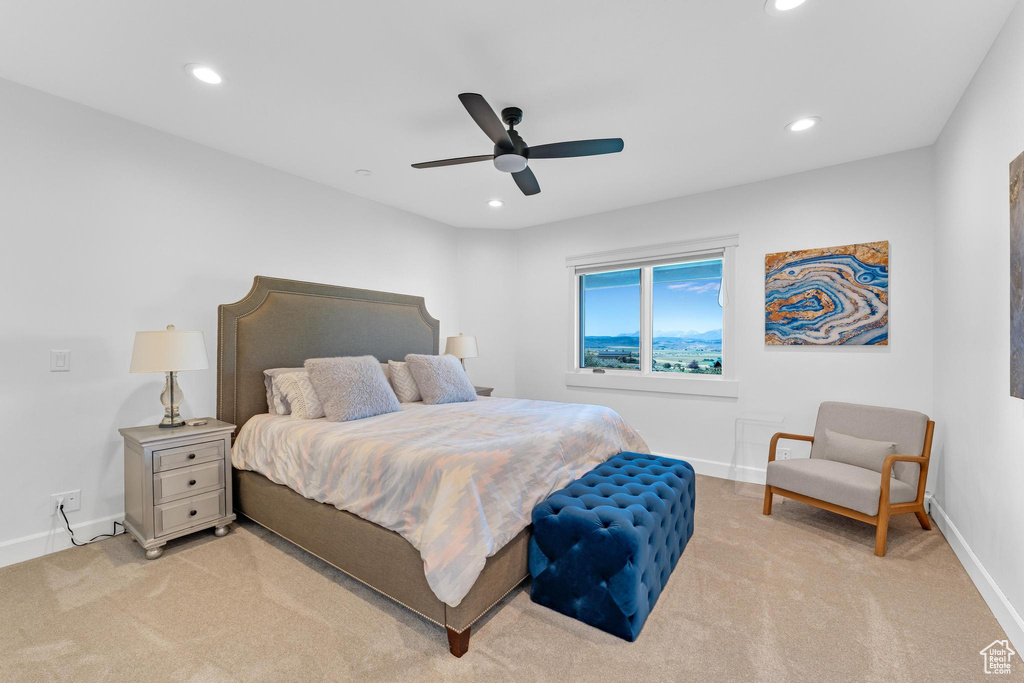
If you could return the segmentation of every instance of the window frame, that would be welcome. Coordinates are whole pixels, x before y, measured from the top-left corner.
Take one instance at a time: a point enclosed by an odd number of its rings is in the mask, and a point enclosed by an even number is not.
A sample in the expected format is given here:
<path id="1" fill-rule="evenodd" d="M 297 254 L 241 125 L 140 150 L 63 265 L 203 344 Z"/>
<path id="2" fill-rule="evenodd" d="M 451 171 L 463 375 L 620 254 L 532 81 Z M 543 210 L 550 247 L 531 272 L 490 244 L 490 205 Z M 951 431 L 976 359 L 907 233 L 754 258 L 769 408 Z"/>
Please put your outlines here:
<path id="1" fill-rule="evenodd" d="M 735 315 L 735 252 L 739 244 L 738 235 L 645 246 L 573 256 L 566 258 L 571 320 L 567 370 L 565 374 L 565 386 L 600 388 L 659 393 L 690 394 L 734 398 L 738 396 L 739 387 L 736 364 Z M 722 357 L 723 375 L 702 375 L 654 372 L 651 368 L 653 352 L 653 268 L 657 266 L 703 260 L 720 257 L 724 263 L 722 278 L 724 297 L 722 321 L 723 337 Z M 640 293 L 641 299 L 640 322 L 640 370 L 607 368 L 600 372 L 581 367 L 580 290 L 581 275 L 636 268 L 641 270 Z"/>

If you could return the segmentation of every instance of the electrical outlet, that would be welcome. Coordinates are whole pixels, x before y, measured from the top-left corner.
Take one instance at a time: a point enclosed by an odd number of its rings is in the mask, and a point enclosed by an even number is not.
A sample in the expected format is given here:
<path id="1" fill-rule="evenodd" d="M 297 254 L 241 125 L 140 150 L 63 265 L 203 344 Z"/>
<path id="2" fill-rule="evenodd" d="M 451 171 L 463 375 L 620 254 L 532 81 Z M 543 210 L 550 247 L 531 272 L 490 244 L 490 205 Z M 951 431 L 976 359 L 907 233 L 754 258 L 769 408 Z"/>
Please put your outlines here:
<path id="1" fill-rule="evenodd" d="M 50 499 L 51 509 L 51 514 L 55 515 L 59 514 L 59 508 L 62 501 L 64 503 L 64 513 L 78 511 L 80 508 L 81 489 L 62 493 L 52 494 Z"/>
<path id="2" fill-rule="evenodd" d="M 790 448 L 776 448 L 776 460 L 787 460 L 792 458 L 792 452 Z"/>

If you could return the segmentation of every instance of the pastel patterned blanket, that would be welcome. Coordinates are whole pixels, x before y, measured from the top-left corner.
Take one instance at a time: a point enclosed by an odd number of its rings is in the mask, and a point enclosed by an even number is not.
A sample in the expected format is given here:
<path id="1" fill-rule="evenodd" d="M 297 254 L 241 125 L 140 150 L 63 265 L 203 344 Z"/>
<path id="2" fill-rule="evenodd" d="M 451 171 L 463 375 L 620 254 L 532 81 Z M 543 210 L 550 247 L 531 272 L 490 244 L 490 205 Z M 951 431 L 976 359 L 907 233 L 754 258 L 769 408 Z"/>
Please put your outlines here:
<path id="1" fill-rule="evenodd" d="M 403 411 L 344 423 L 300 419 L 266 414 L 254 416 L 242 427 L 231 453 L 235 468 L 256 471 L 312 500 L 328 503 L 403 535 L 421 554 L 428 584 L 441 601 L 456 607 L 472 587 L 489 557 L 499 550 L 530 523 L 533 506 L 620 451 L 649 453 L 646 443 L 614 410 L 599 406 L 501 398 L 483 398 L 473 402 L 429 406 L 404 403 Z"/>

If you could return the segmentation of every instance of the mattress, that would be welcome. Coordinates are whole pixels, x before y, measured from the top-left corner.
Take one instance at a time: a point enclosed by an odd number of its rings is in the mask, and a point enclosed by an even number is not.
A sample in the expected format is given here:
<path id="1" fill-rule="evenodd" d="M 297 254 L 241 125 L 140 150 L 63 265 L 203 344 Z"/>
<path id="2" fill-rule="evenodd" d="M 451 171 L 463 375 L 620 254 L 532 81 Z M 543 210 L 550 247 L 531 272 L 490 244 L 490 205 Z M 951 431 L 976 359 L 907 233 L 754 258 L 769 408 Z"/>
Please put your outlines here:
<path id="1" fill-rule="evenodd" d="M 455 608 L 473 586 L 487 559 L 529 525 L 533 506 L 620 451 L 649 453 L 646 443 L 615 411 L 602 406 L 500 398 L 483 398 L 472 402 L 441 405 L 403 404 L 403 411 L 344 423 L 263 414 L 254 416 L 241 428 L 231 453 L 235 468 L 257 471 L 275 483 L 286 485 L 306 498 L 329 504 L 401 534 L 422 556 L 427 583 L 439 600 Z"/>

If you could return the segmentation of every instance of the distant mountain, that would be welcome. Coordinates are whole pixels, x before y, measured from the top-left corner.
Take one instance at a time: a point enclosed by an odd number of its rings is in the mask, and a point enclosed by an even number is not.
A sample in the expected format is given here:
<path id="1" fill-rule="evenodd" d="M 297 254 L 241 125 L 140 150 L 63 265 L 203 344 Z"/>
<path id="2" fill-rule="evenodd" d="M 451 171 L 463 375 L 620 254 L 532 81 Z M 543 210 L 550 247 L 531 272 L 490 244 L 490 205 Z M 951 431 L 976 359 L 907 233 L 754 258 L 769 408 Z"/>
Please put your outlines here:
<path id="1" fill-rule="evenodd" d="M 654 339 L 677 339 L 691 341 L 722 341 L 722 329 L 716 329 L 703 332 L 695 330 L 681 331 L 683 330 L 654 330 Z M 602 336 L 595 336 L 589 337 L 595 339 L 599 338 L 606 339 L 610 339 L 625 338 L 638 339 L 640 335 L 639 330 L 631 333 L 623 333 L 613 336 L 608 337 Z"/>
<path id="2" fill-rule="evenodd" d="M 675 331 L 655 330 L 654 335 L 655 339 L 662 338 L 675 338 L 693 341 L 722 341 L 722 329 L 717 329 L 704 332 L 699 332 L 695 330 L 683 331 Z"/>

